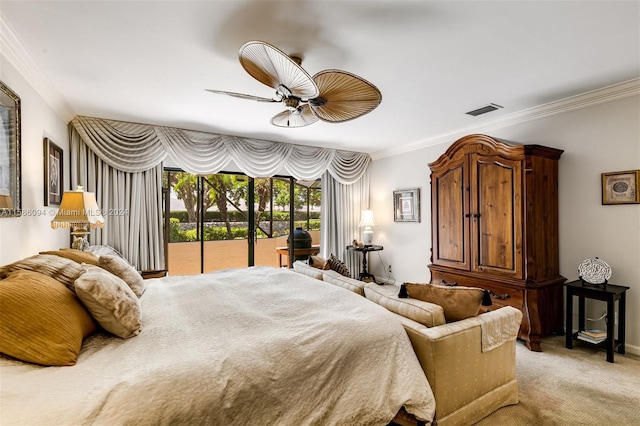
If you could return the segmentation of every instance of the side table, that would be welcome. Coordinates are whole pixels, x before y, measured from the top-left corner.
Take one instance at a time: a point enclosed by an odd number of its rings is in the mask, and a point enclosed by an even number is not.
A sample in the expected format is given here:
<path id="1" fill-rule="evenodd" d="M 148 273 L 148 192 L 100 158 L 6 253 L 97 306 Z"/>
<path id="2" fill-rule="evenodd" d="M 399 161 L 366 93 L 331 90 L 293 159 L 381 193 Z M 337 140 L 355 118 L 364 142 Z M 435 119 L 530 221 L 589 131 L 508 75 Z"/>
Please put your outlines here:
<path id="1" fill-rule="evenodd" d="M 309 248 L 294 248 L 294 256 L 313 255 L 317 255 L 320 250 L 320 245 L 313 245 Z M 285 264 L 283 264 L 282 257 L 283 255 L 289 257 L 289 246 L 283 246 L 281 247 L 276 247 L 276 251 L 278 255 L 278 259 L 279 267 L 289 267 L 289 261 Z"/>
<path id="2" fill-rule="evenodd" d="M 577 338 L 577 333 L 573 333 L 573 296 L 578 296 L 578 331 L 585 330 L 585 298 L 607 301 L 607 336 L 605 341 L 595 346 L 605 345 L 607 353 L 606 360 L 612 363 L 614 362 L 614 351 L 617 347 L 617 352 L 621 354 L 625 354 L 625 326 L 626 292 L 630 287 L 607 284 L 602 287 L 596 286 L 585 285 L 579 280 L 565 283 L 566 291 L 566 348 L 573 349 L 573 340 Z M 618 332 L 617 339 L 614 338 L 615 314 L 615 301 L 618 300 Z"/>
<path id="3" fill-rule="evenodd" d="M 366 278 L 370 278 L 377 284 L 383 284 L 377 282 L 374 275 L 368 273 L 367 266 L 367 253 L 374 251 L 379 251 L 383 250 L 383 246 L 377 245 L 367 245 L 360 247 L 358 246 L 348 245 L 346 250 L 361 252 L 363 256 L 362 267 L 362 272 L 361 270 L 358 280 L 362 281 Z"/>

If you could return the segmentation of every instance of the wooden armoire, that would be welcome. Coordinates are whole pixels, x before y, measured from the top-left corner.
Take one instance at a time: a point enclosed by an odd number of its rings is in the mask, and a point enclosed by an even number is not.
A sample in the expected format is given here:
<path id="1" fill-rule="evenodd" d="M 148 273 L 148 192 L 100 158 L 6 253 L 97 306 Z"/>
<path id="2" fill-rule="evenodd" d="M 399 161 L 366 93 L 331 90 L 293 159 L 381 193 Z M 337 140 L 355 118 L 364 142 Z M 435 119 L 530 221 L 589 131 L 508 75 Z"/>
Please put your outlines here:
<path id="1" fill-rule="evenodd" d="M 475 134 L 463 137 L 455 142 L 435 162 L 428 164 L 431 170 L 432 248 L 430 270 L 432 283 L 443 283 L 480 287 L 491 291 L 493 305 L 487 309 L 494 309 L 507 305 L 520 309 L 524 314 L 519 334 L 530 350 L 540 351 L 540 337 L 556 332 L 563 333 L 563 283 L 566 279 L 559 274 L 558 203 L 558 160 L 564 151 L 539 145 L 512 145 L 485 135 Z"/>

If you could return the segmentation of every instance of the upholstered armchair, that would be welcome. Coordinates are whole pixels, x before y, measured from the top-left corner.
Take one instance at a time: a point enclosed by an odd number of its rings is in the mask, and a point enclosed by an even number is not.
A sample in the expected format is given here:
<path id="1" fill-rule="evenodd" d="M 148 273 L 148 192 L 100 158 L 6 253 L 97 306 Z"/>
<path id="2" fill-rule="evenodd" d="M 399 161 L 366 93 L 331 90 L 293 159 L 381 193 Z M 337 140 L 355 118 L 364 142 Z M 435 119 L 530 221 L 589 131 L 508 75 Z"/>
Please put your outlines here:
<path id="1" fill-rule="evenodd" d="M 379 285 L 372 283 L 365 286 L 365 294 L 367 298 L 385 307 L 399 317 L 407 333 L 432 389 L 436 402 L 435 420 L 439 426 L 456 425 L 471 425 L 502 407 L 518 403 L 518 389 L 515 374 L 515 347 L 517 334 L 523 315 L 517 308 L 505 307 L 470 318 L 446 324 L 441 306 L 414 299 L 401 299 L 397 297 L 400 287 L 395 285 Z M 395 422 L 408 425 L 411 418 L 396 418 Z"/>

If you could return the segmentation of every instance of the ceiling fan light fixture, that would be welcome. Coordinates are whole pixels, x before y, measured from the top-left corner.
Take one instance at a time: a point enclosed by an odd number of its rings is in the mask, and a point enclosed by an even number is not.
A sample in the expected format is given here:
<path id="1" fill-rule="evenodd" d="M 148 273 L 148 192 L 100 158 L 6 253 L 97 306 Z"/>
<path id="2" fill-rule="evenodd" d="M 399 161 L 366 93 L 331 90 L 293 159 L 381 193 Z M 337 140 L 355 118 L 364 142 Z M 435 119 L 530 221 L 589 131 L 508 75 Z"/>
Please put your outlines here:
<path id="1" fill-rule="evenodd" d="M 287 110 L 278 114 L 271 119 L 271 124 L 272 124 L 278 127 L 284 127 L 288 128 L 295 127 L 303 127 L 317 122 L 320 119 L 313 113 L 308 105 L 301 105 L 295 112 Z"/>

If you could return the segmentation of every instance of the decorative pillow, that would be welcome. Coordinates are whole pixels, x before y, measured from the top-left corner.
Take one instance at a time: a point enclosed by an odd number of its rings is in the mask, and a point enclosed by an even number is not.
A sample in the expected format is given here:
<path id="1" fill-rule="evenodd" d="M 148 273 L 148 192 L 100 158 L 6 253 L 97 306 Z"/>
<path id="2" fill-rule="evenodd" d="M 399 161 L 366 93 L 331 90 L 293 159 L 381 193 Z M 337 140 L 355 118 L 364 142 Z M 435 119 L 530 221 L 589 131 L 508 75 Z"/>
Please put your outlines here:
<path id="1" fill-rule="evenodd" d="M 0 281 L 0 352 L 21 360 L 48 366 L 75 365 L 83 340 L 97 328 L 91 316 L 73 293 L 61 283 L 46 275 L 28 270 L 17 270 L 9 275 L 7 279 Z"/>
<path id="2" fill-rule="evenodd" d="M 57 251 L 50 251 L 40 252 L 40 254 L 46 254 L 55 255 L 72 260 L 80 264 L 84 263 L 92 265 L 98 265 L 98 257 L 95 255 L 93 253 L 79 250 L 66 248 L 63 248 Z"/>
<path id="3" fill-rule="evenodd" d="M 324 270 L 325 269 L 324 267 L 326 263 L 325 259 L 319 256 L 314 255 L 310 255 L 308 259 L 308 264 L 313 267 L 316 268 Z"/>
<path id="4" fill-rule="evenodd" d="M 6 278 L 10 272 L 21 270 L 28 270 L 41 273 L 53 278 L 64 285 L 68 288 L 73 291 L 73 283 L 84 271 L 80 264 L 70 259 L 50 254 L 40 254 L 14 262 L 11 264 L 0 267 L 0 278 Z"/>
<path id="5" fill-rule="evenodd" d="M 332 254 L 331 254 L 329 258 L 326 262 L 324 268 L 326 270 L 330 269 L 335 271 L 347 277 L 351 277 L 350 273 L 347 266 L 340 260 Z"/>
<path id="6" fill-rule="evenodd" d="M 470 287 L 456 286 L 444 286 L 433 284 L 404 283 L 410 298 L 417 299 L 439 305 L 444 309 L 444 314 L 447 322 L 458 321 L 467 318 L 476 316 L 480 309 L 484 293 L 484 289 Z"/>
<path id="7" fill-rule="evenodd" d="M 140 273 L 123 259 L 119 257 L 111 255 L 100 255 L 98 266 L 104 269 L 122 279 L 131 289 L 137 297 L 141 297 L 145 289 L 145 283 Z"/>
<path id="8" fill-rule="evenodd" d="M 364 296 L 364 287 L 366 283 L 343 275 L 333 270 L 326 270 L 322 275 L 322 280 L 328 283 L 344 288 L 360 295 Z"/>
<path id="9" fill-rule="evenodd" d="M 109 245 L 91 245 L 85 250 L 92 253 L 98 257 L 100 257 L 104 255 L 108 255 L 115 256 L 119 257 L 126 261 L 129 265 L 133 266 L 129 260 L 124 257 L 118 250 L 113 247 Z"/>
<path id="10" fill-rule="evenodd" d="M 445 317 L 443 308 L 437 304 L 431 303 L 416 299 L 402 298 L 398 298 L 399 287 L 395 285 L 379 285 L 375 283 L 367 283 L 364 288 L 365 297 L 390 311 L 419 323 L 427 327 L 432 327 L 445 324 Z"/>
<path id="11" fill-rule="evenodd" d="M 122 279 L 101 268 L 86 264 L 83 268 L 87 271 L 79 277 L 75 283 L 76 294 L 96 321 L 107 331 L 119 337 L 128 338 L 139 334 L 141 327 L 141 306 L 138 298 Z"/>

